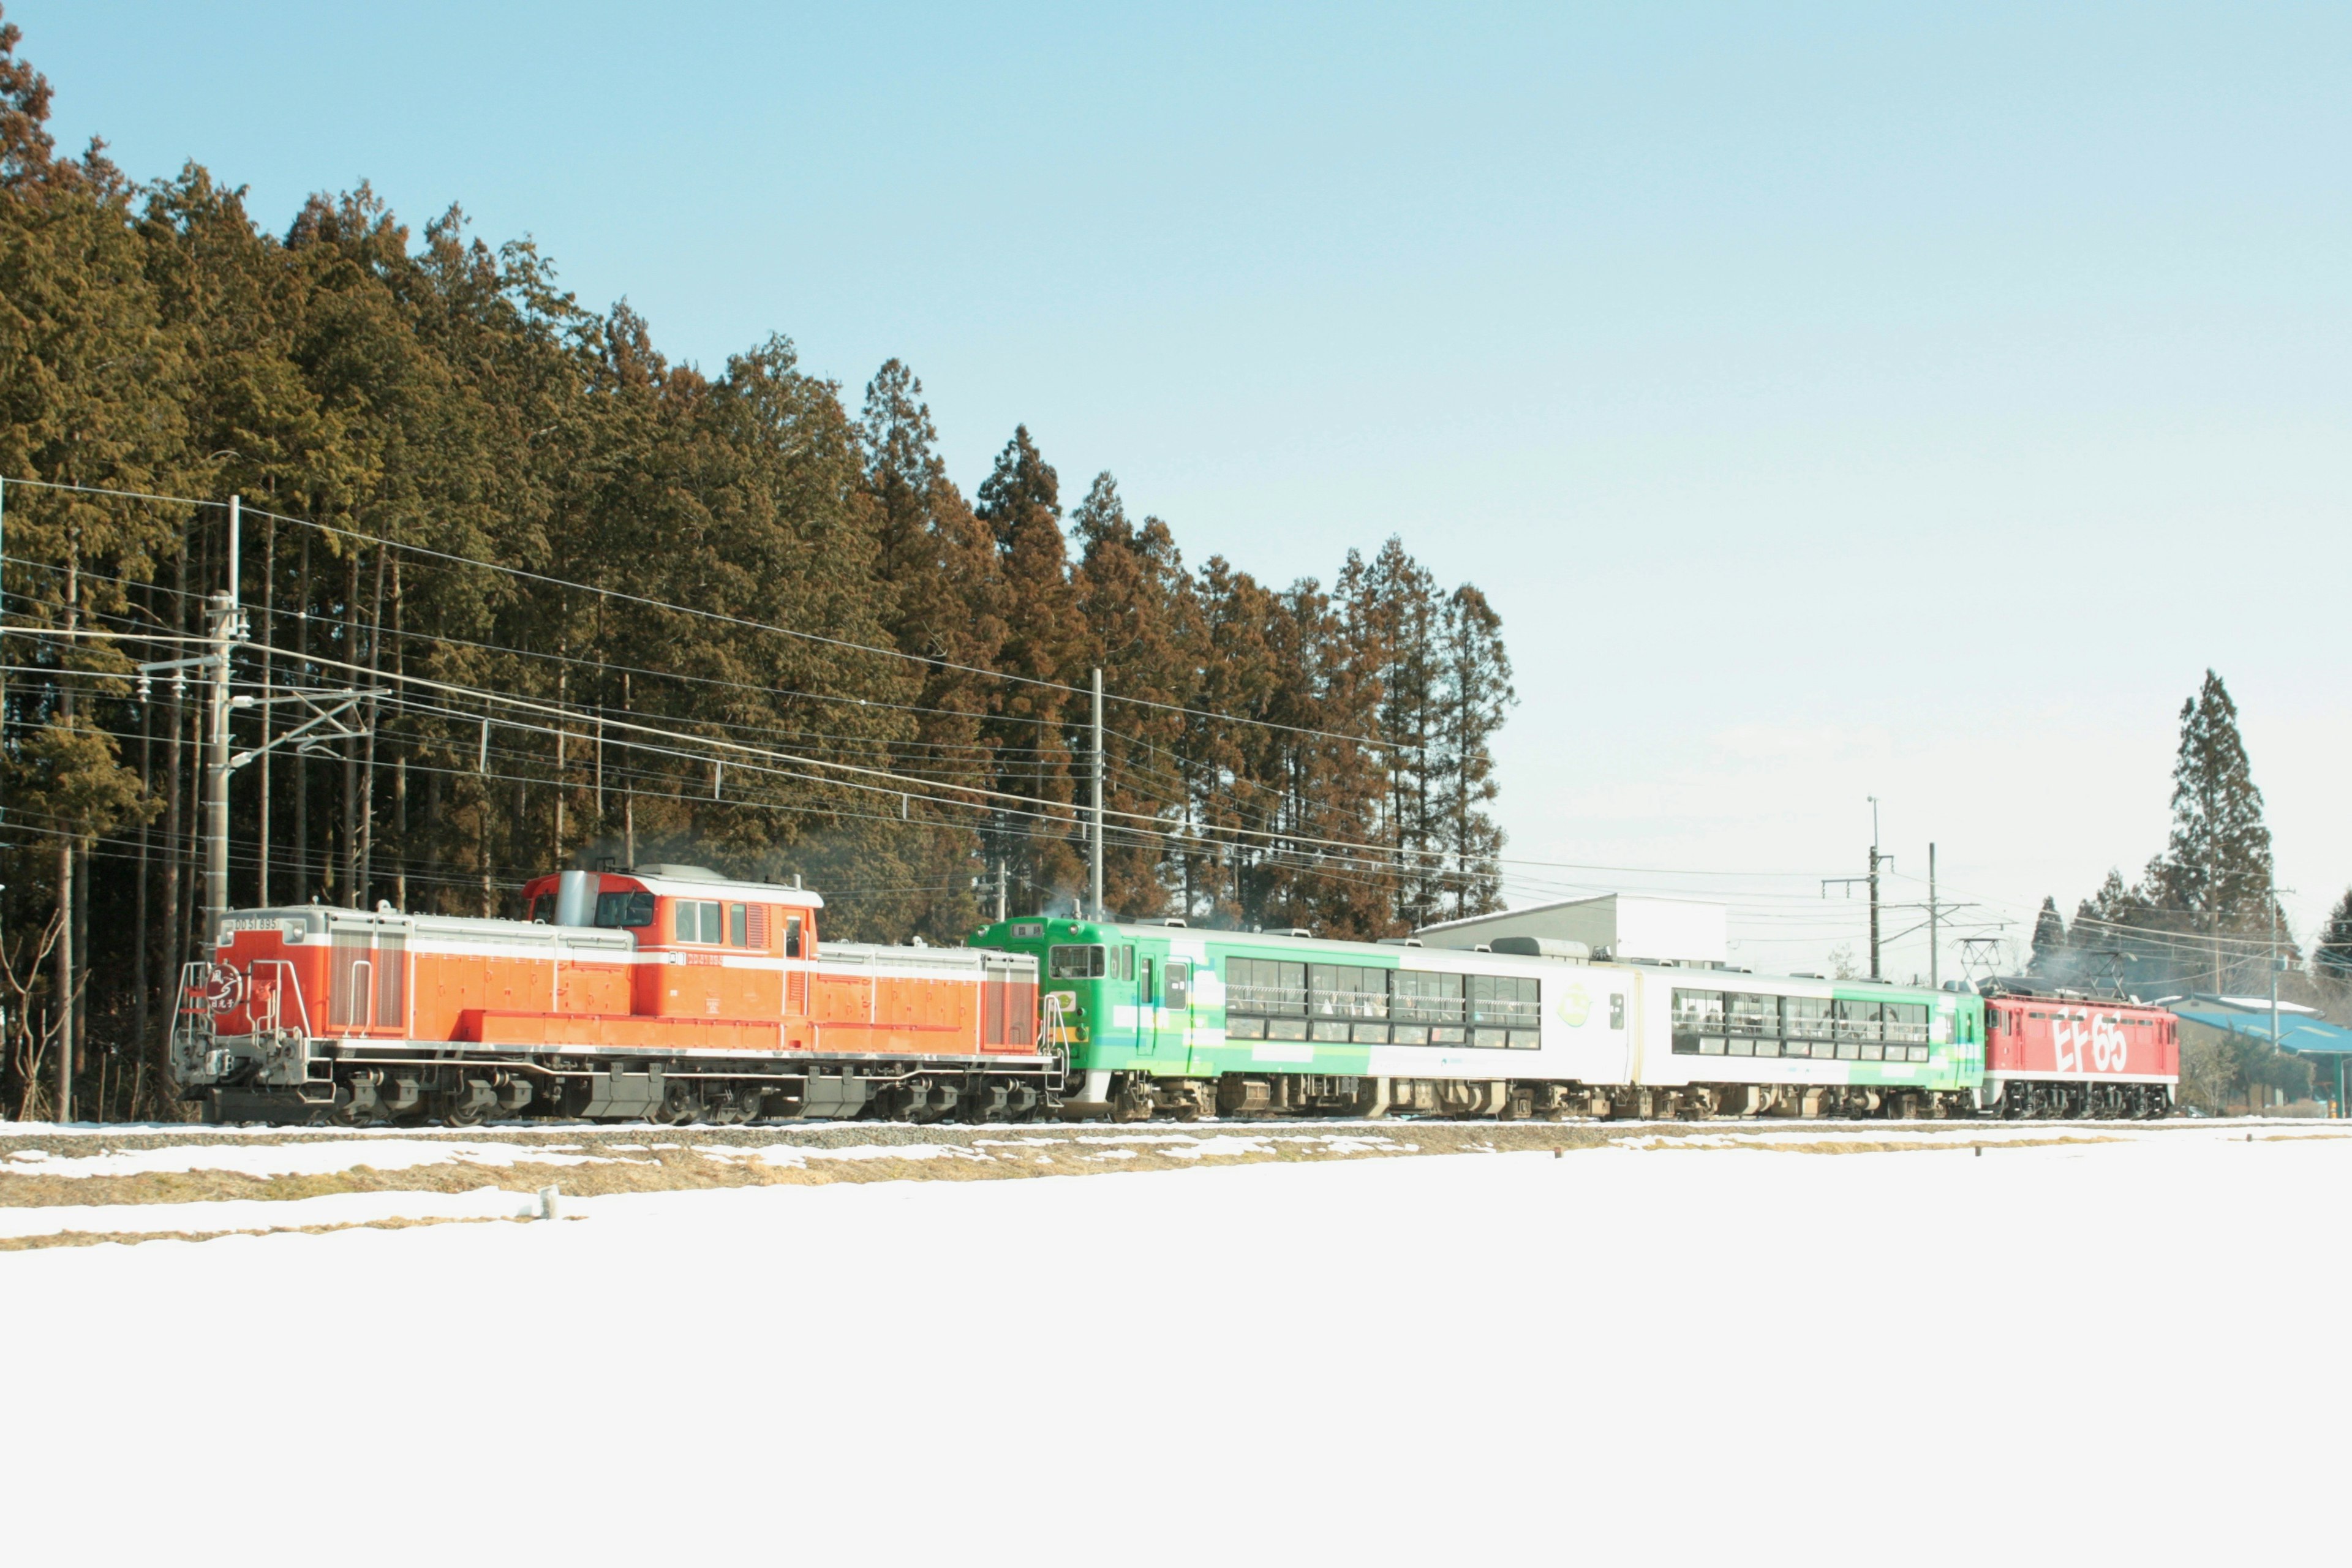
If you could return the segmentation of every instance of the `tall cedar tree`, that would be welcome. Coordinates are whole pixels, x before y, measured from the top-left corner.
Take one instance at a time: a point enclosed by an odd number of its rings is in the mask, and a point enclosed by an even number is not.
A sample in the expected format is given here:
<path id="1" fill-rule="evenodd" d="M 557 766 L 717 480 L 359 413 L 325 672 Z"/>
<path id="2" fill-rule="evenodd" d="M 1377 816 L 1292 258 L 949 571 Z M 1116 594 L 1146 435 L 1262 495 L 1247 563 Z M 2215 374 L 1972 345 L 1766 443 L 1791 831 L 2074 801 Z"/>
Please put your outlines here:
<path id="1" fill-rule="evenodd" d="M 2272 842 L 2263 817 L 2263 795 L 2252 780 L 2250 764 L 2238 730 L 2236 708 L 2219 676 L 2208 669 L 2199 694 L 2183 703 L 2172 800 L 2173 825 L 2166 851 L 2152 868 L 2151 889 L 2161 908 L 2200 916 L 2217 930 L 2267 919 L 2273 884 Z"/>
<path id="2" fill-rule="evenodd" d="M 1087 677 L 1079 666 L 1086 643 L 1068 576 L 1057 476 L 1037 449 L 1025 426 L 1018 426 L 978 492 L 977 517 L 992 533 L 1003 578 L 1015 586 L 1007 602 L 1004 637 L 995 668 L 1008 678 L 997 687 L 986 732 L 994 752 L 994 787 L 1002 793 L 1047 803 L 1047 810 L 1005 807 L 995 812 L 989 837 L 992 859 L 1004 868 L 1023 908 L 1074 907 L 1083 884 L 1082 839 L 1067 806 L 1073 796 L 1070 700 L 1064 688 Z"/>
<path id="3" fill-rule="evenodd" d="M 2190 989 L 2216 991 L 2262 984 L 2273 923 L 2284 935 L 2284 921 L 2274 901 L 2271 837 L 2238 726 L 2235 706 L 2220 677 L 2209 669 L 2199 691 L 2181 708 L 2168 843 L 2133 887 L 2113 871 L 2098 892 L 2081 905 L 2072 929 L 2065 973 L 2086 979 L 2116 976 L 2142 994 Z"/>
<path id="4" fill-rule="evenodd" d="M 1438 754 L 1431 761 L 1436 835 L 1442 844 L 1453 918 L 1490 912 L 1502 907 L 1499 864 L 1505 836 L 1486 809 L 1500 792 L 1488 743 L 1516 700 L 1509 659 L 1501 639 L 1501 617 L 1477 588 L 1465 584 L 1444 600 L 1439 631 L 1440 674 L 1436 704 Z"/>
<path id="5" fill-rule="evenodd" d="M 2352 889 L 2348 889 L 2331 911 L 2314 952 L 2314 966 L 2320 973 L 2336 980 L 2352 979 Z"/>
<path id="6" fill-rule="evenodd" d="M 2032 936 L 2032 973 L 2047 975 L 2061 959 L 2067 946 L 2067 931 L 2053 897 L 2046 897 L 2037 916 Z"/>
<path id="7" fill-rule="evenodd" d="M 1003 646 L 1011 595 L 992 537 L 947 475 L 919 378 L 895 358 L 883 365 L 866 387 L 862 425 L 866 489 L 875 510 L 877 577 L 888 593 L 888 625 L 894 647 L 924 661 L 910 737 L 896 755 L 900 770 L 934 782 L 949 800 L 972 800 L 993 781 L 983 729 L 998 684 L 972 671 L 993 668 Z M 972 882 L 986 868 L 969 811 L 929 806 L 918 815 L 909 805 L 906 816 L 927 825 L 917 827 L 911 929 L 938 942 L 957 941 L 977 922 L 981 912 Z"/>
<path id="8" fill-rule="evenodd" d="M 1089 663 L 1103 669 L 1107 689 L 1128 700 L 1107 705 L 1105 730 L 1105 797 L 1106 817 L 1104 891 L 1107 909 L 1136 919 L 1160 915 L 1169 908 L 1167 872 L 1172 863 L 1163 835 L 1181 825 L 1185 805 L 1184 720 L 1179 710 L 1198 703 L 1200 675 L 1192 657 L 1199 637 L 1195 592 L 1170 528 L 1156 517 L 1136 525 L 1129 519 L 1111 474 L 1100 473 L 1070 519 L 1078 558 L 1073 575 L 1075 607 L 1085 627 Z"/>

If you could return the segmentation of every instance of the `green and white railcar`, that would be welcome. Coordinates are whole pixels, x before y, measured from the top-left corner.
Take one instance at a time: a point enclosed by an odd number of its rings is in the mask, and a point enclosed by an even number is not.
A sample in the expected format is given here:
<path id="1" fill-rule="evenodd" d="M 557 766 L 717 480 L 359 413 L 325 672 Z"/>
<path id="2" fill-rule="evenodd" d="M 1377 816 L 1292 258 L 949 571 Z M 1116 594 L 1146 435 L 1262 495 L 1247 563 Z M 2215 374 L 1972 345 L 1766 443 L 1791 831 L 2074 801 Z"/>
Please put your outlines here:
<path id="1" fill-rule="evenodd" d="M 1866 983 L 1755 976 L 1737 972 L 1127 923 L 1028 917 L 983 927 L 973 944 L 1036 957 L 1048 1026 L 1070 1052 L 1066 1112 L 1124 1117 L 1275 1114 L 1384 1115 L 1402 1111 L 1459 1115 L 1943 1114 L 1972 1110 L 1982 1077 L 1982 1008 L 1974 995 Z"/>

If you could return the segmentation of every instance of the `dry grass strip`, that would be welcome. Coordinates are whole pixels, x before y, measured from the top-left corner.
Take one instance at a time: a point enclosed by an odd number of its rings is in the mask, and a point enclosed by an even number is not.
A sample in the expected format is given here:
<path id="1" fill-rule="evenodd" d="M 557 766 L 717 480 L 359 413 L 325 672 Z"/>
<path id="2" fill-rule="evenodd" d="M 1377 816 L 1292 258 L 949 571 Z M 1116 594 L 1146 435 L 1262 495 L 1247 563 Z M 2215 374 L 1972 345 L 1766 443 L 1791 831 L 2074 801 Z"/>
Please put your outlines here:
<path id="1" fill-rule="evenodd" d="M 140 1205 L 236 1200 L 287 1201 L 352 1193 L 468 1193 L 490 1187 L 526 1195 L 552 1185 L 570 1197 L 765 1186 L 814 1186 L 914 1181 L 983 1181 L 1276 1163 L 1307 1163 L 1424 1154 L 1582 1150 L 1633 1142 L 1649 1151 L 1741 1149 L 1805 1154 L 1881 1153 L 2083 1145 L 2129 1141 L 2103 1133 L 1991 1139 L 1890 1137 L 1862 1139 L 1765 1140 L 1696 1124 L 1679 1135 L 1656 1129 L 1585 1124 L 1458 1124 L 1411 1122 L 1302 1136 L 1276 1123 L 1171 1131 L 1160 1144 L 1141 1128 L 1109 1134 L 997 1126 L 969 1129 L 969 1142 L 946 1142 L 924 1158 L 826 1159 L 824 1147 L 797 1144 L 698 1142 L 603 1152 L 594 1140 L 568 1141 L 563 1149 L 604 1155 L 594 1163 L 484 1164 L 457 1160 L 383 1172 L 362 1164 L 334 1173 L 264 1175 L 217 1170 L 79 1177 L 32 1170 L 0 1170 L 0 1206 Z M 197 1233 L 96 1232 L 0 1239 L 0 1251 L 235 1235 L 314 1234 L 359 1226 L 393 1229 L 444 1223 L 522 1223 L 495 1218 L 391 1220 Z M 1201 1152 L 1195 1140 L 1219 1136 L 1253 1141 L 1258 1147 Z M 800 1152 L 805 1163 L 771 1163 L 761 1155 L 769 1148 Z M 2263 1142 L 2352 1134 L 2256 1134 Z"/>
<path id="2" fill-rule="evenodd" d="M 1779 1142 L 1744 1141 L 1734 1135 L 1727 1142 L 1716 1143 L 1666 1143 L 1654 1146 L 1659 1150 L 1682 1149 L 1705 1152 L 1731 1148 L 1761 1152 L 1821 1154 L 1880 1153 L 1941 1151 L 1960 1152 L 1975 1147 L 1994 1150 L 2116 1143 L 2131 1140 L 2103 1136 L 2062 1136 L 1990 1140 L 1901 1141 L 1896 1140 Z"/>
<path id="3" fill-rule="evenodd" d="M 163 1241 L 200 1242 L 232 1237 L 257 1237 L 290 1234 L 317 1235 L 356 1229 L 396 1230 L 442 1225 L 532 1224 L 529 1216 L 453 1216 L 412 1218 L 395 1217 L 333 1224 L 191 1232 L 101 1232 L 70 1231 L 34 1237 L 0 1237 L 0 1252 L 5 1252 Z"/>
<path id="4" fill-rule="evenodd" d="M 1189 1168 L 1209 1163 L 1311 1163 L 1421 1152 L 1413 1143 L 1391 1142 L 1341 1146 L 1283 1142 L 1265 1149 L 1175 1155 L 1146 1144 L 1091 1145 L 1060 1142 L 949 1152 L 926 1158 L 811 1159 L 806 1164 L 771 1164 L 751 1151 L 741 1156 L 728 1149 L 660 1148 L 590 1164 L 481 1164 L 459 1161 L 383 1172 L 362 1165 L 338 1173 L 264 1176 L 219 1170 L 78 1177 L 31 1173 L 0 1174 L 0 1207 L 146 1205 L 235 1200 L 288 1201 L 351 1193 L 466 1193 L 491 1187 L 528 1194 L 551 1184 L 570 1197 L 778 1185 L 807 1186 L 929 1180 L 972 1181 Z"/>

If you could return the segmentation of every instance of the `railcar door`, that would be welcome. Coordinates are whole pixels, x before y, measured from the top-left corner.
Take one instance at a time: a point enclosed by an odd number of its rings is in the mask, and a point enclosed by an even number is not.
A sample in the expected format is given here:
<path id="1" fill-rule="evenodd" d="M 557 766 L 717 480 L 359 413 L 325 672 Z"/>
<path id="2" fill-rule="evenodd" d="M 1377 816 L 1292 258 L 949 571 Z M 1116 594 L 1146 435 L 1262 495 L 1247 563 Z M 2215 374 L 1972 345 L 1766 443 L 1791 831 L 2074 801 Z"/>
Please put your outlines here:
<path id="1" fill-rule="evenodd" d="M 1139 1031 L 1141 1053 L 1182 1058 L 1186 1049 L 1191 1021 L 1192 961 L 1171 956 L 1161 965 L 1160 1005 L 1152 1011 L 1153 1028 L 1150 1032 Z"/>
<path id="2" fill-rule="evenodd" d="M 1542 978 L 1543 1037 L 1547 1048 L 1546 1069 L 1587 1084 L 1606 1085 L 1628 1082 L 1633 976 L 1603 970 L 1578 968 Z"/>

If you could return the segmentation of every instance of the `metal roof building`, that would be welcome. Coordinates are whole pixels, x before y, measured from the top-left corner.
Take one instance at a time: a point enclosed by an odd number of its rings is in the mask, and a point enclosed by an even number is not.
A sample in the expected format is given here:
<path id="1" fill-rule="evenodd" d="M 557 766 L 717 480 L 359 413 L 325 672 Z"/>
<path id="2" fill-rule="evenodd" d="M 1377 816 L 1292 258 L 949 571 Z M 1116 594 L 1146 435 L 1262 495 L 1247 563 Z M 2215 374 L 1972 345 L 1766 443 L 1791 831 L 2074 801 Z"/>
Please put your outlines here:
<path id="1" fill-rule="evenodd" d="M 1724 967 L 1728 962 L 1727 910 L 1724 905 L 1689 900 L 1614 894 L 1551 902 L 1423 926 L 1413 934 L 1426 946 L 1468 950 L 1488 945 L 1499 938 L 1531 938 L 1581 943 L 1594 952 L 1623 961 Z"/>
<path id="2" fill-rule="evenodd" d="M 2277 1005 L 2275 1044 L 2284 1051 L 2314 1058 L 2315 1074 L 2337 1117 L 2347 1113 L 2347 1058 L 2352 1058 L 2352 1030 L 2326 1021 L 2311 1007 L 2284 1002 Z M 2159 1004 L 2176 1014 L 2187 1026 L 2270 1042 L 2273 1039 L 2273 1014 L 2268 999 L 2199 994 L 2168 999 Z"/>

